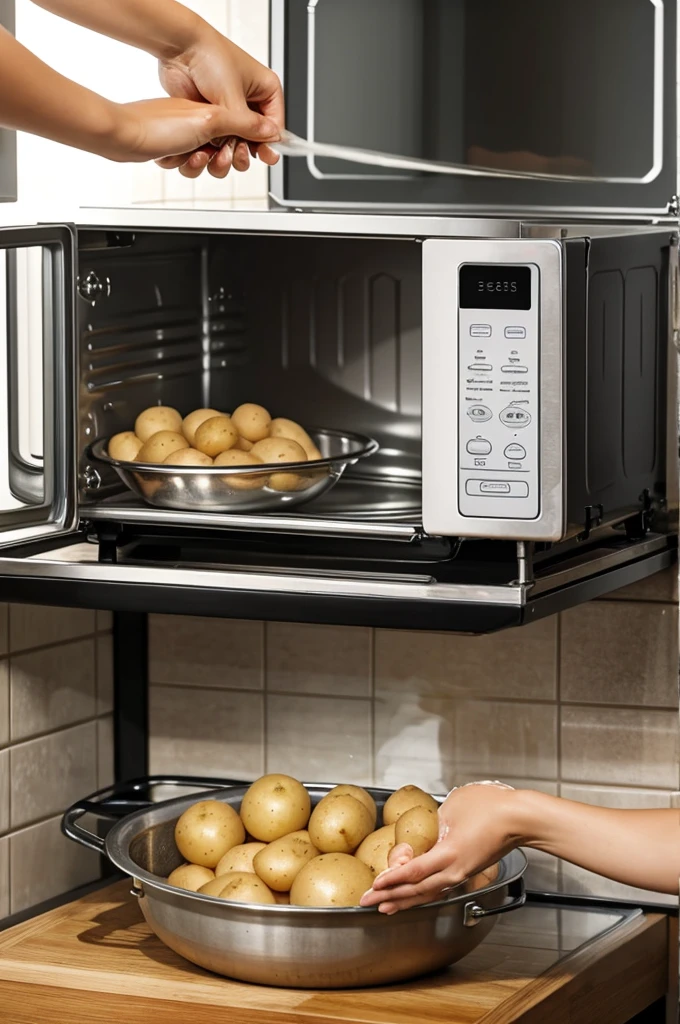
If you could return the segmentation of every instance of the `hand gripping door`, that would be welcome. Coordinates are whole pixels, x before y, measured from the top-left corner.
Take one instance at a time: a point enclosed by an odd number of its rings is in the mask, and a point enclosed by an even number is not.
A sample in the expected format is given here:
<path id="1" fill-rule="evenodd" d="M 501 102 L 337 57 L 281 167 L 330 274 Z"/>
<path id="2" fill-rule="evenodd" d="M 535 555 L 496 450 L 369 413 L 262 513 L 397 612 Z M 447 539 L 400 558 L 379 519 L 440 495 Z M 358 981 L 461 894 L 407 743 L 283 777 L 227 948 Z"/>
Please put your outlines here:
<path id="1" fill-rule="evenodd" d="M 1 229 L 0 233 L 0 410 L 0 548 L 71 532 L 76 523 L 74 408 L 75 394 L 74 351 L 74 242 L 71 230 L 65 226 Z"/>

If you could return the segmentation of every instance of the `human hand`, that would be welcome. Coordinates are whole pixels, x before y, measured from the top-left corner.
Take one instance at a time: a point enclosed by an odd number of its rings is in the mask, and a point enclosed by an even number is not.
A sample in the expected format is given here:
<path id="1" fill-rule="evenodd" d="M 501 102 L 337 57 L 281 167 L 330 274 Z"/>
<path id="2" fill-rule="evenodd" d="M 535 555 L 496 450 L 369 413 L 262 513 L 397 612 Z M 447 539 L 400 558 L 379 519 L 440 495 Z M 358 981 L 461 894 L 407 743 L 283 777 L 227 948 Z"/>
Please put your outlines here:
<path id="1" fill-rule="evenodd" d="M 232 115 L 234 123 L 232 130 L 221 133 L 220 146 L 201 145 L 158 161 L 163 168 L 178 168 L 185 177 L 197 178 L 206 167 L 214 177 L 225 178 L 232 166 L 241 171 L 248 170 L 251 155 L 257 155 L 265 164 L 274 165 L 280 157 L 266 143 L 278 139 L 284 126 L 284 103 L 281 85 L 278 76 L 203 21 L 198 36 L 183 53 L 159 61 L 159 75 L 163 87 L 172 96 L 219 105 Z"/>
<path id="2" fill-rule="evenodd" d="M 119 162 L 140 162 L 154 159 L 163 163 L 174 160 L 186 160 L 186 154 L 202 151 L 214 138 L 232 134 L 250 133 L 252 137 L 264 140 L 275 138 L 277 134 L 272 122 L 260 117 L 255 124 L 241 111 L 228 110 L 221 106 L 179 98 L 167 98 L 114 105 L 113 127 L 100 149 L 101 154 Z"/>
<path id="3" fill-rule="evenodd" d="M 523 843 L 520 826 L 522 793 L 510 789 L 487 785 L 473 785 L 454 790 L 439 808 L 440 838 L 431 851 L 414 858 L 412 848 L 406 844 L 395 846 L 390 855 L 388 869 L 376 878 L 373 887 L 361 899 L 361 906 L 377 906 L 381 913 L 389 914 L 440 899 L 444 893 L 495 864 L 510 851 Z"/>

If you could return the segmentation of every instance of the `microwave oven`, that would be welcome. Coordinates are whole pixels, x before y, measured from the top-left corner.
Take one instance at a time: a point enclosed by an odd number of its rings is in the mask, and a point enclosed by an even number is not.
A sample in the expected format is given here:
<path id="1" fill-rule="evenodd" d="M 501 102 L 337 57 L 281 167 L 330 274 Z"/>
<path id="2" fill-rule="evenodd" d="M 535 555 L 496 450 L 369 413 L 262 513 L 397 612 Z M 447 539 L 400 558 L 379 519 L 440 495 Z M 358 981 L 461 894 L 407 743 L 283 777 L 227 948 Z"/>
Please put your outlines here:
<path id="1" fill-rule="evenodd" d="M 0 317 L 8 343 L 0 359 L 0 398 L 9 415 L 0 468 L 0 599 L 135 610 L 477 632 L 516 626 L 603 594 L 670 565 L 675 557 L 675 434 L 678 238 L 673 224 L 619 226 L 386 213 L 162 211 L 134 210 L 82 211 L 81 224 L 0 230 Z M 152 405 L 230 409 L 251 400 L 305 424 L 358 432 L 376 439 L 380 451 L 348 471 L 328 494 L 286 514 L 160 509 L 135 497 L 91 450 L 92 442 L 130 428 L 140 410 Z"/>

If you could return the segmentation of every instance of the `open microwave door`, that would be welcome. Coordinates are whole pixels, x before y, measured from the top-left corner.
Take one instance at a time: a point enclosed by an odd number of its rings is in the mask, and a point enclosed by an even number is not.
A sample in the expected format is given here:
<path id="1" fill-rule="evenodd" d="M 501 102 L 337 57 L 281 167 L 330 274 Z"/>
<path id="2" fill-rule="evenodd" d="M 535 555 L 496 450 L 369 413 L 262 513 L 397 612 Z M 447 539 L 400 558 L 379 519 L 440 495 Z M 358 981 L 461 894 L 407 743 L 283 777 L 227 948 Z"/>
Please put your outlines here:
<path id="1" fill-rule="evenodd" d="M 271 174 L 271 196 L 281 204 L 302 207 L 428 208 L 470 213 L 577 218 L 588 216 L 650 220 L 675 214 L 677 187 L 677 0 L 455 0 L 272 0 L 272 64 L 284 80 L 289 130 L 316 143 L 336 144 L 462 167 L 461 175 L 365 165 L 319 154 L 283 159 Z M 474 167 L 488 170 L 488 176 L 468 173 Z M 538 177 L 515 178 L 517 172 Z"/>
<path id="2" fill-rule="evenodd" d="M 0 547 L 4 548 L 70 533 L 77 524 L 76 498 L 74 417 L 75 385 L 74 360 L 74 237 L 67 226 L 0 229 L 0 408 L 3 418 L 0 434 Z"/>

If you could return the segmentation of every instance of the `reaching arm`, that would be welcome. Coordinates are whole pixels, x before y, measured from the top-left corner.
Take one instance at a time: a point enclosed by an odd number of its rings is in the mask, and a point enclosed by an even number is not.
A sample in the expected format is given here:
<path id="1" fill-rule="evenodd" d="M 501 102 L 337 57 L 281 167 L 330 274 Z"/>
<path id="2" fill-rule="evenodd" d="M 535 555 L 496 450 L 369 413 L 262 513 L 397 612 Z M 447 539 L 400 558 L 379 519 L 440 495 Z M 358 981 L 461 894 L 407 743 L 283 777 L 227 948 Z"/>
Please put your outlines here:
<path id="1" fill-rule="evenodd" d="M 518 845 L 542 850 L 619 882 L 651 890 L 677 895 L 680 887 L 680 812 L 673 810 L 623 810 L 595 807 L 529 791 L 516 791 L 484 786 L 469 786 L 454 791 L 440 808 L 440 840 L 431 851 L 415 859 L 409 846 L 396 847 L 390 855 L 390 868 L 376 879 L 374 886 L 362 899 L 363 906 L 380 905 L 381 912 L 390 913 L 437 899 L 444 890 L 455 886 L 493 864 Z"/>
<path id="2" fill-rule="evenodd" d="M 244 143 L 236 143 L 235 136 L 251 141 L 250 151 L 269 165 L 276 163 L 279 156 L 261 140 L 276 140 L 284 124 L 284 106 L 281 85 L 276 75 L 222 35 L 200 17 L 173 0 L 33 0 L 41 7 L 68 20 L 146 51 L 158 59 L 160 78 L 164 88 L 172 96 L 219 105 L 232 114 L 233 126 L 229 141 L 218 150 L 198 147 L 160 162 L 163 167 L 179 167 L 185 176 L 196 177 L 207 167 L 215 177 L 224 177 L 232 165 L 239 170 L 246 170 L 249 164 L 249 147 Z"/>

